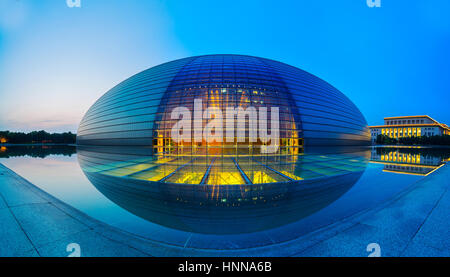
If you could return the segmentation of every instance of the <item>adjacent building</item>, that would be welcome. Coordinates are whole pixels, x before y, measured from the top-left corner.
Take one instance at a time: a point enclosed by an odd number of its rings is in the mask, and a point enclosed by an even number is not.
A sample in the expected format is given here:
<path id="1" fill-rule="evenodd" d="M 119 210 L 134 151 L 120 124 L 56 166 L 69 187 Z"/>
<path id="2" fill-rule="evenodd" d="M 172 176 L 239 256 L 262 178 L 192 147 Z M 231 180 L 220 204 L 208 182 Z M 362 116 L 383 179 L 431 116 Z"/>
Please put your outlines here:
<path id="1" fill-rule="evenodd" d="M 399 173 L 415 175 L 421 175 L 426 176 L 447 162 L 449 159 L 440 156 L 418 151 L 421 148 L 409 148 L 405 149 L 391 148 L 384 149 L 374 148 L 372 150 L 370 162 L 375 163 L 384 164 L 383 172 Z"/>
<path id="2" fill-rule="evenodd" d="M 427 115 L 419 115 L 415 116 L 409 116 L 387 117 L 384 118 L 384 125 L 373 126 L 369 126 L 371 133 L 371 137 L 372 143 L 375 143 L 376 139 L 378 135 L 386 135 L 392 138 L 397 138 L 416 136 L 427 136 L 446 135 L 450 135 L 450 128 L 445 124 L 439 122 Z"/>

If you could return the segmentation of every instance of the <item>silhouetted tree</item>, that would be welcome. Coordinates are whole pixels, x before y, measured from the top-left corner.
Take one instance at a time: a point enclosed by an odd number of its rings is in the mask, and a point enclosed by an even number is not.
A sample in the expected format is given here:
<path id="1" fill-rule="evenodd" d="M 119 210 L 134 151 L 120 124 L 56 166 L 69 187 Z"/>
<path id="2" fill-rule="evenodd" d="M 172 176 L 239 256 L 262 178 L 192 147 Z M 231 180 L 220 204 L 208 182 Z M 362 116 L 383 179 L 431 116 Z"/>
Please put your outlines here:
<path id="1" fill-rule="evenodd" d="M 29 133 L 17 132 L 4 131 L 0 131 L 0 141 L 15 144 L 43 143 L 51 143 L 68 144 L 72 144 L 76 142 L 76 135 L 70 132 L 58 133 L 53 133 L 51 134 L 45 131 L 41 130 L 42 131 L 34 131 Z"/>
<path id="2" fill-rule="evenodd" d="M 430 136 L 423 136 L 417 137 L 413 136 L 409 137 L 403 137 L 398 139 L 387 137 L 389 136 L 383 135 L 378 135 L 376 140 L 376 144 L 385 145 L 401 144 L 402 145 L 450 145 L 450 135 Z"/>
<path id="3" fill-rule="evenodd" d="M 27 156 L 37 158 L 44 158 L 50 155 L 57 155 L 70 156 L 76 153 L 76 146 L 59 145 L 45 146 L 41 145 L 35 146 L 27 145 L 29 146 L 8 146 L 0 148 L 0 158 L 5 158 Z"/>
<path id="4" fill-rule="evenodd" d="M 397 139 L 393 138 L 388 137 L 390 136 L 382 135 L 378 135 L 376 141 L 377 144 L 386 145 L 394 145 L 398 143 Z"/>

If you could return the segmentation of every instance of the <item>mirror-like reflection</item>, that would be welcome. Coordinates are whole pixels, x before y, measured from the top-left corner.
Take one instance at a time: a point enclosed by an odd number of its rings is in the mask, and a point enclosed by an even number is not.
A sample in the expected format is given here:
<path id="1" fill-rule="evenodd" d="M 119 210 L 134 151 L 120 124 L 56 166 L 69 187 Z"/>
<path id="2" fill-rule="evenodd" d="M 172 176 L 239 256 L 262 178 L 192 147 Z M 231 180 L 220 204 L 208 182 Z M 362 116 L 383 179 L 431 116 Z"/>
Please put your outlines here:
<path id="1" fill-rule="evenodd" d="M 262 182 L 255 184 L 238 184 L 232 178 L 243 178 L 236 166 L 224 160 L 222 172 L 231 172 L 226 178 L 230 185 L 214 185 L 214 182 L 194 182 L 183 184 L 147 180 L 139 177 L 140 171 L 144 173 L 154 165 L 160 166 L 161 170 L 174 171 L 178 168 L 169 162 L 152 158 L 152 150 L 145 148 L 100 147 L 88 148 L 79 147 L 74 155 L 74 148 L 69 146 L 57 146 L 63 148 L 58 154 L 55 147 L 37 145 L 32 147 L 16 146 L 3 146 L 0 162 L 42 189 L 92 217 L 126 231 L 166 245 L 197 249 L 243 249 L 280 243 L 295 239 L 349 217 L 359 212 L 376 207 L 413 185 L 426 175 L 406 174 L 386 170 L 385 165 L 407 164 L 410 153 L 409 162 L 438 167 L 450 158 L 449 148 L 334 148 L 310 148 L 288 167 L 283 167 L 279 162 L 265 165 L 294 179 L 288 172 L 302 178 L 294 181 Z M 252 183 L 265 180 L 247 176 L 261 171 L 261 164 L 237 158 L 245 175 Z M 175 172 L 195 172 L 195 167 L 186 166 Z M 204 174 L 193 175 L 191 180 L 204 179 Z M 269 177 L 277 173 L 264 167 Z M 218 176 L 211 167 L 209 176 Z"/>
<path id="2" fill-rule="evenodd" d="M 76 147 L 67 145 L 24 145 L 26 146 L 20 145 L 10 145 L 6 146 L 0 146 L 0 158 L 23 157 L 44 158 L 50 155 L 56 155 L 71 156 L 76 153 Z"/>
<path id="3" fill-rule="evenodd" d="M 430 147 L 426 148 L 418 147 L 377 147 L 372 150 L 371 157 L 371 162 L 384 164 L 384 171 L 387 172 L 426 176 L 428 175 L 440 167 L 446 162 L 450 160 L 450 148 L 434 148 Z"/>
<path id="4" fill-rule="evenodd" d="M 78 150 L 78 160 L 86 176 L 99 191 L 121 207 L 147 220 L 168 227 L 189 232 L 213 234 L 232 234 L 254 232 L 278 227 L 301 219 L 325 207 L 337 199 L 354 185 L 365 170 L 368 160 L 368 150 L 336 154 L 336 152 L 316 154 L 303 154 L 295 157 L 295 161 L 279 160 L 273 157 L 202 158 L 206 161 L 191 162 L 193 160 L 161 159 L 152 153 L 152 148 L 97 147 L 81 146 Z M 214 181 L 218 178 L 223 179 L 218 186 Z M 219 170 L 219 176 L 214 172 Z"/>

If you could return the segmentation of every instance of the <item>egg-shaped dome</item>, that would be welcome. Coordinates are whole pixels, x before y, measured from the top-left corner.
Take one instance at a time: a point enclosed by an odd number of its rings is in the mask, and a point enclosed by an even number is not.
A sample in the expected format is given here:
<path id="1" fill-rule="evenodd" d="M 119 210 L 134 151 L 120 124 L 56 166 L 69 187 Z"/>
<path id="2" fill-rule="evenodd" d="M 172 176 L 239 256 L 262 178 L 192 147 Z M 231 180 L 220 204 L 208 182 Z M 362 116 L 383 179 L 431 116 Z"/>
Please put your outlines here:
<path id="1" fill-rule="evenodd" d="M 129 172 L 127 177 L 153 182 L 183 184 L 220 185 L 263 184 L 303 180 L 298 164 L 299 155 L 311 146 L 365 145 L 370 141 L 366 121 L 354 104 L 334 87 L 307 72 L 279 62 L 261 58 L 237 55 L 208 55 L 182 59 L 156 66 L 131 77 L 107 92 L 90 108 L 80 124 L 76 140 L 79 145 L 108 146 L 137 146 L 146 148 L 145 162 L 116 160 L 110 162 L 122 172 Z"/>
<path id="2" fill-rule="evenodd" d="M 308 149 L 325 149 L 317 146 L 359 146 L 369 144 L 370 138 L 365 119 L 355 105 L 339 91 L 324 81 L 300 69 L 268 59 L 238 55 L 208 55 L 181 59 L 150 68 L 127 79 L 103 95 L 88 111 L 80 124 L 77 136 L 79 162 L 83 171 L 94 186 L 108 198 L 130 212 L 149 221 L 178 230 L 204 234 L 239 234 L 264 231 L 295 222 L 316 212 L 334 201 L 351 188 L 363 173 L 367 162 L 366 154 L 348 155 L 348 147 L 339 151 L 312 154 Z"/>
<path id="3" fill-rule="evenodd" d="M 248 150 L 236 149 L 245 147 L 259 154 L 261 145 L 265 144 L 260 137 L 261 130 L 250 132 L 252 127 L 258 128 L 262 107 L 267 109 L 266 115 L 268 120 L 266 134 L 270 134 L 270 125 L 271 109 L 277 108 L 279 124 L 279 146 L 274 149 L 276 153 L 297 153 L 297 148 L 320 145 L 332 146 L 353 145 L 368 145 L 370 140 L 366 121 L 360 111 L 345 95 L 323 80 L 298 68 L 279 62 L 263 58 L 239 55 L 206 55 L 180 59 L 153 67 L 137 74 L 119 84 L 103 95 L 88 111 L 80 123 L 77 135 L 77 143 L 81 145 L 129 145 L 150 146 L 155 148 L 155 152 L 178 151 L 185 150 L 188 143 L 191 153 L 194 147 L 200 149 L 206 145 L 208 149 L 201 153 L 239 154 L 241 150 L 248 154 Z M 181 143 L 174 143 L 172 130 L 176 122 L 173 112 L 177 107 L 189 112 L 193 123 L 190 129 L 184 130 L 185 134 L 190 131 L 190 136 Z M 236 113 L 241 108 L 243 118 L 248 120 L 242 133 L 234 132 L 234 140 L 228 140 L 226 127 L 227 107 L 235 108 Z M 222 133 L 205 129 L 209 122 L 219 115 L 223 115 Z M 208 130 L 210 135 L 222 135 L 223 140 L 205 144 L 205 134 Z M 197 126 L 194 121 L 196 115 L 200 116 L 200 121 Z M 177 113 L 180 120 L 184 113 Z M 200 111 L 195 111 L 195 107 L 201 107 Z"/>

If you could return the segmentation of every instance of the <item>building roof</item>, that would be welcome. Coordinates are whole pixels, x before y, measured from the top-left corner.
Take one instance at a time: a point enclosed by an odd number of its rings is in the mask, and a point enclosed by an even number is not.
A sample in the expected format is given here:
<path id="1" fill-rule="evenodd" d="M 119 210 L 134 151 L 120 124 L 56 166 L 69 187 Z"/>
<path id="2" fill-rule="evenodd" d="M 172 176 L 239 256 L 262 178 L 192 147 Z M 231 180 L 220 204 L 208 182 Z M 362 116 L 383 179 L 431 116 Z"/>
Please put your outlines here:
<path id="1" fill-rule="evenodd" d="M 406 124 L 388 125 L 379 125 L 369 126 L 369 128 L 388 128 L 405 127 L 414 127 L 427 126 L 425 127 L 433 126 L 437 126 L 445 128 L 445 127 L 442 126 L 442 124 L 430 123 L 429 124 L 425 123 L 423 124 Z"/>
<path id="2" fill-rule="evenodd" d="M 410 127 L 431 126 L 437 126 L 450 131 L 450 127 L 449 127 L 445 124 L 440 123 L 429 116 L 427 115 L 415 115 L 413 116 L 403 116 L 385 117 L 384 120 L 402 119 L 409 118 L 427 118 L 434 122 L 435 123 L 421 124 L 406 124 L 386 125 L 379 125 L 369 126 L 369 128 L 385 128 L 406 127 Z"/>
<path id="3" fill-rule="evenodd" d="M 438 123 L 438 122 L 429 116 L 427 115 L 417 115 L 413 116 L 400 116 L 390 117 L 386 117 L 383 119 L 388 120 L 396 119 L 411 118 L 427 118 L 437 123 Z"/>

